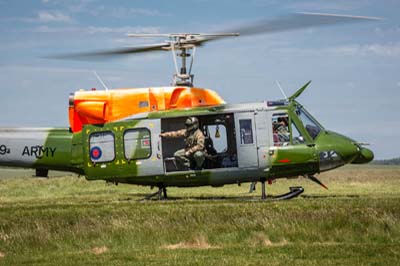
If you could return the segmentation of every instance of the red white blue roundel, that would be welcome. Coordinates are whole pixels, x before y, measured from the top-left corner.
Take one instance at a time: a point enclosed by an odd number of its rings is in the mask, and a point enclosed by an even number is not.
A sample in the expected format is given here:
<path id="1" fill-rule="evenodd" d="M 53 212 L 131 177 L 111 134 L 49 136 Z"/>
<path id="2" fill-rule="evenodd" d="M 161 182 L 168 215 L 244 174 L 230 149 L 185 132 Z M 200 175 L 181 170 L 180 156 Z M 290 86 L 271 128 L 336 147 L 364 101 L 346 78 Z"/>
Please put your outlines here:
<path id="1" fill-rule="evenodd" d="M 90 155 L 93 160 L 97 160 L 101 158 L 102 154 L 102 150 L 97 146 L 93 147 L 90 151 Z"/>

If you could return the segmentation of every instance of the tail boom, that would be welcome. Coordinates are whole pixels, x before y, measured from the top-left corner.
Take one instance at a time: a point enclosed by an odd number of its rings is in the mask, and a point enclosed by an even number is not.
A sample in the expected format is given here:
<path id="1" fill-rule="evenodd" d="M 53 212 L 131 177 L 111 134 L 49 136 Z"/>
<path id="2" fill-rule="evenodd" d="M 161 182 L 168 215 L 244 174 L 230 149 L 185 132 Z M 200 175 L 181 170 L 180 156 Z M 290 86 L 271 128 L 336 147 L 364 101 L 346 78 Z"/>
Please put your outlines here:
<path id="1" fill-rule="evenodd" d="M 0 129 L 0 166 L 18 167 L 55 170 L 78 171 L 75 166 L 71 164 L 71 153 L 73 134 L 67 129 L 41 128 L 9 128 L 5 129 Z"/>

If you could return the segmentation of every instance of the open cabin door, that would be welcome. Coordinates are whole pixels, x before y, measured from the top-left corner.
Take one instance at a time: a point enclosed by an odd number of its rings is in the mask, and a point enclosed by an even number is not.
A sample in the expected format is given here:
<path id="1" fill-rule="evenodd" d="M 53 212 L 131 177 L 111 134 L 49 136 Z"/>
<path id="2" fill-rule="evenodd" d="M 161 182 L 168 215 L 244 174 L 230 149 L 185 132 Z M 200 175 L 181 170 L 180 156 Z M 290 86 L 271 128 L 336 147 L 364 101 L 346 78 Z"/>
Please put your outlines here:
<path id="1" fill-rule="evenodd" d="M 254 112 L 243 112 L 241 113 L 235 113 L 235 120 L 236 136 L 237 148 L 238 164 L 239 168 L 258 168 L 258 156 L 256 138 L 255 131 L 256 133 L 255 122 L 255 117 Z"/>

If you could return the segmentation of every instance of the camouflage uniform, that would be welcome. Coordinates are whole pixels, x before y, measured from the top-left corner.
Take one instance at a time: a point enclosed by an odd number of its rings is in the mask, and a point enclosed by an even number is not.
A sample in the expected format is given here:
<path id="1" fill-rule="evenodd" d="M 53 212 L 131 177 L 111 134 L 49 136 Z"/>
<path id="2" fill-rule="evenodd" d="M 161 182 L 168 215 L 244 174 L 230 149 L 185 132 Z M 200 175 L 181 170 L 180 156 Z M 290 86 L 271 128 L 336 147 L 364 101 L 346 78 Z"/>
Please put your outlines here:
<path id="1" fill-rule="evenodd" d="M 274 122 L 273 125 L 274 133 L 277 134 L 280 145 L 284 145 L 284 144 L 289 142 L 290 140 L 290 135 L 287 124 L 287 120 L 284 119 L 280 120 L 278 118 L 278 122 Z"/>
<path id="2" fill-rule="evenodd" d="M 194 160 L 198 169 L 201 168 L 204 162 L 206 153 L 205 146 L 205 137 L 201 130 L 197 129 L 194 131 L 189 131 L 186 129 L 176 131 L 161 133 L 162 138 L 163 137 L 177 138 L 184 137 L 185 139 L 185 148 L 179 150 L 174 153 L 174 156 L 177 162 L 182 164 L 186 166 L 186 167 L 190 167 L 190 161 Z"/>
<path id="3" fill-rule="evenodd" d="M 279 123 L 276 131 L 277 131 L 280 141 L 280 142 L 284 143 L 285 142 L 289 142 L 290 140 L 290 134 L 287 126 L 280 123 Z"/>

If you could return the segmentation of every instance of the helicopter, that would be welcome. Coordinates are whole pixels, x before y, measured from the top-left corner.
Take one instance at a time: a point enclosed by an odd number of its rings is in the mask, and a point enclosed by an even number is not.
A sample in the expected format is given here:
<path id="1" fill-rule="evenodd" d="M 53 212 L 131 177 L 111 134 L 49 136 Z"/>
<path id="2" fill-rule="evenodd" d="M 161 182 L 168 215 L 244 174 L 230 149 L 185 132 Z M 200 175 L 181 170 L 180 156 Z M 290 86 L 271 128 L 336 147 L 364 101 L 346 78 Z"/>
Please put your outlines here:
<path id="1" fill-rule="evenodd" d="M 85 176 L 87 180 L 102 180 L 116 184 L 121 183 L 157 187 L 158 191 L 147 198 L 167 199 L 167 187 L 223 186 L 227 184 L 236 184 L 262 182 L 261 199 L 267 199 L 265 184 L 281 178 L 305 177 L 327 188 L 315 175 L 348 164 L 361 164 L 370 162 L 375 156 L 364 144 L 324 128 L 297 100 L 312 81 L 308 82 L 288 98 L 252 103 L 228 104 L 213 90 L 195 87 L 192 69 L 196 48 L 210 41 L 297 29 L 306 27 L 351 22 L 377 20 L 379 18 L 318 13 L 297 13 L 273 20 L 264 20 L 228 31 L 213 33 L 129 34 L 128 37 L 163 37 L 169 40 L 159 43 L 112 50 L 55 55 L 49 58 L 87 60 L 158 51 L 167 51 L 172 53 L 176 72 L 173 76 L 173 86 L 127 89 L 99 90 L 77 91 L 69 96 L 69 128 L 0 128 L 0 166 L 34 168 L 36 177 L 47 177 L 49 170 L 69 171 Z M 183 167 L 177 164 L 174 152 L 184 147 L 184 140 L 161 138 L 162 133 L 182 129 L 187 117 L 195 117 L 205 138 L 206 157 L 201 167 Z M 291 199 L 304 192 L 303 187 L 291 187 L 289 192 L 273 197 L 277 199 Z"/>

